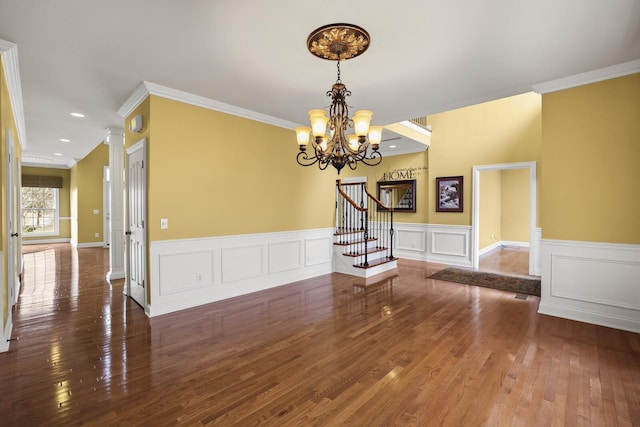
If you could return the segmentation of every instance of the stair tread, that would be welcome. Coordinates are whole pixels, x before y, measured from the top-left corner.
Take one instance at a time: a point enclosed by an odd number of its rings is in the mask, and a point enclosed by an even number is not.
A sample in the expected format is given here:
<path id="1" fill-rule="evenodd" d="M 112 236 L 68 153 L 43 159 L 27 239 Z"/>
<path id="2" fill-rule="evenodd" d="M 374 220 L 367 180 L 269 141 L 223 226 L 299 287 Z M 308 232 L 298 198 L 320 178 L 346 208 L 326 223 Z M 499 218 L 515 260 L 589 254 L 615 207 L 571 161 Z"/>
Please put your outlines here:
<path id="1" fill-rule="evenodd" d="M 334 233 L 333 235 L 336 236 L 346 235 L 350 234 L 354 234 L 363 233 L 364 231 L 364 229 L 337 229 Z"/>
<path id="2" fill-rule="evenodd" d="M 387 250 L 387 248 L 385 247 L 376 247 L 374 248 L 368 248 L 366 252 L 367 254 L 371 254 L 381 252 Z M 362 256 L 366 253 L 364 252 L 355 252 L 351 253 L 343 253 L 344 256 L 355 257 Z"/>
<path id="3" fill-rule="evenodd" d="M 339 246 L 347 246 L 357 244 L 361 244 L 366 242 L 363 240 L 357 240 L 359 241 L 347 242 L 335 242 L 332 244 Z M 379 240 L 376 238 L 371 238 L 367 239 L 367 243 L 368 242 Z"/>
<path id="4" fill-rule="evenodd" d="M 399 260 L 396 258 L 391 259 L 384 257 L 386 258 L 381 258 L 369 261 L 367 266 L 362 265 L 358 264 L 354 264 L 354 267 L 361 268 L 365 269 L 375 267 L 384 264 Z"/>

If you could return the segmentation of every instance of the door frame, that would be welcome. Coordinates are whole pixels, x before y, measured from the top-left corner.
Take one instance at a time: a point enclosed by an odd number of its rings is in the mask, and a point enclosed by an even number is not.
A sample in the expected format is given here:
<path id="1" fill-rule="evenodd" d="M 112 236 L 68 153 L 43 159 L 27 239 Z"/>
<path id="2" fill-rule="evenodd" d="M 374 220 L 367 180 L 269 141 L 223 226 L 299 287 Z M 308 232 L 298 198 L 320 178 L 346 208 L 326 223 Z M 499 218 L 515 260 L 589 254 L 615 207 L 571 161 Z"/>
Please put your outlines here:
<path id="1" fill-rule="evenodd" d="M 125 198 L 124 202 L 125 208 L 125 230 L 129 231 L 130 226 L 129 185 L 130 180 L 129 175 L 129 159 L 131 155 L 139 150 L 142 150 L 143 165 L 147 164 L 146 145 L 146 138 L 143 138 L 128 148 L 126 149 L 125 164 Z M 146 229 L 147 221 L 146 216 L 147 210 L 146 201 L 147 203 L 146 167 L 143 178 L 144 203 L 142 207 L 144 211 L 143 215 L 145 223 L 143 230 L 143 247 L 142 254 L 145 276 L 144 302 L 143 309 L 148 316 L 148 299 L 149 285 L 147 279 L 148 274 L 147 267 L 147 236 Z M 124 292 L 131 298 L 131 252 L 129 235 L 125 236 L 125 281 Z"/>
<path id="2" fill-rule="evenodd" d="M 105 246 L 110 246 L 111 242 L 110 218 L 111 212 L 110 213 L 111 205 L 110 200 L 111 196 L 110 187 L 110 170 L 109 166 L 103 166 L 103 240 Z"/>
<path id="3" fill-rule="evenodd" d="M 6 156 L 7 162 L 6 166 L 7 208 L 7 229 L 6 233 L 7 239 L 7 287 L 9 291 L 8 300 L 10 308 L 17 303 L 19 295 L 20 281 L 16 280 L 17 258 L 18 251 L 16 243 L 18 239 L 13 240 L 20 235 L 19 231 L 16 210 L 19 203 L 16 199 L 16 194 L 15 157 L 12 134 L 9 129 L 5 127 L 5 134 Z"/>
<path id="4" fill-rule="evenodd" d="M 479 268 L 479 235 L 480 213 L 480 172 L 489 171 L 519 169 L 528 169 L 529 171 L 529 234 L 530 243 L 529 260 L 529 275 L 537 275 L 537 270 L 536 263 L 538 246 L 536 242 L 536 222 L 537 202 L 536 179 L 537 175 L 536 170 L 536 161 L 526 162 L 473 166 L 472 193 L 472 223 L 471 227 L 472 241 L 472 266 L 475 271 Z"/>

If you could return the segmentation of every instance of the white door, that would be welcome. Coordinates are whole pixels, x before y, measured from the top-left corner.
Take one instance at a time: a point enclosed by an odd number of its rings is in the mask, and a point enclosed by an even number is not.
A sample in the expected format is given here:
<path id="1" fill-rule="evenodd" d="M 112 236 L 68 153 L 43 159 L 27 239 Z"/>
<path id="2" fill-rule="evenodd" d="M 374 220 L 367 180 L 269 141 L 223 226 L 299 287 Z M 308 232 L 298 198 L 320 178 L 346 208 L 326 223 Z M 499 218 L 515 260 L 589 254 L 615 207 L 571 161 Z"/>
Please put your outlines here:
<path id="1" fill-rule="evenodd" d="M 142 307 L 146 308 L 145 274 L 146 268 L 146 235 L 145 228 L 146 206 L 146 190 L 144 162 L 145 145 L 144 140 L 127 150 L 127 174 L 126 178 L 127 196 L 127 206 L 126 215 L 128 229 L 126 233 L 128 237 L 127 241 L 128 265 L 127 293 L 132 298 Z"/>

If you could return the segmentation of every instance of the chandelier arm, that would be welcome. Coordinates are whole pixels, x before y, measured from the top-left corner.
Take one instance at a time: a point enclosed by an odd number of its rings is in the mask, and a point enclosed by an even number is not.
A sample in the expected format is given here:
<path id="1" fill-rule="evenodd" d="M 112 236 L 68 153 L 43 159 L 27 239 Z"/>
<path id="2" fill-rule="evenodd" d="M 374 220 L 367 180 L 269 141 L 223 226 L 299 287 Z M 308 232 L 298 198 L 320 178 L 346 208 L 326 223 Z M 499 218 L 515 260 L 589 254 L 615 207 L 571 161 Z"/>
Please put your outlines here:
<path id="1" fill-rule="evenodd" d="M 366 165 L 369 166 L 374 166 L 380 164 L 380 163 L 382 159 L 382 154 L 377 151 L 373 151 L 370 157 L 369 158 L 363 157 L 363 158 L 359 160 Z"/>
<path id="2" fill-rule="evenodd" d="M 306 152 L 307 151 L 300 151 L 297 155 L 296 159 L 298 164 L 302 166 L 310 166 L 320 161 L 320 160 L 317 156 L 311 157 L 310 158 Z"/>

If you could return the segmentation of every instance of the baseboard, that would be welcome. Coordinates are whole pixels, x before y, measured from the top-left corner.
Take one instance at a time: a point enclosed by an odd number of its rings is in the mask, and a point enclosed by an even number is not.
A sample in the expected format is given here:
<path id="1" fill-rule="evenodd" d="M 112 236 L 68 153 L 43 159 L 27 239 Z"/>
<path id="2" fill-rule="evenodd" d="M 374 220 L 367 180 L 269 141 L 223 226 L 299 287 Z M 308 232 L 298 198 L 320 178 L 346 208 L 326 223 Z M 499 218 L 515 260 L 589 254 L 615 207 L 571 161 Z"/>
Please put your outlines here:
<path id="1" fill-rule="evenodd" d="M 72 239 L 68 238 L 57 238 L 53 239 L 41 239 L 27 240 L 23 239 L 22 241 L 22 245 L 35 245 L 44 244 L 65 243 L 70 243 Z"/>
<path id="2" fill-rule="evenodd" d="M 489 255 L 498 250 L 502 248 L 500 242 L 496 242 L 486 247 L 479 250 L 479 258 Z"/>
<path id="3" fill-rule="evenodd" d="M 13 324 L 12 323 L 12 317 L 8 315 L 8 322 L 5 326 L 2 337 L 0 339 L 0 353 L 9 351 L 10 340 L 11 338 Z"/>
<path id="4" fill-rule="evenodd" d="M 541 240 L 541 302 L 539 308 L 539 313 L 635 332 L 640 332 L 640 280 L 640 245 L 636 245 L 570 241 Z"/>
<path id="5" fill-rule="evenodd" d="M 612 314 L 589 310 L 572 308 L 561 305 L 556 305 L 541 301 L 538 312 L 540 314 L 548 315 L 597 325 L 638 333 L 640 333 L 640 319 L 637 315 L 633 318 L 616 316 Z"/>
<path id="6" fill-rule="evenodd" d="M 87 243 L 76 243 L 74 246 L 78 249 L 89 248 L 93 248 L 97 247 L 101 248 L 105 248 L 105 246 L 104 242 L 89 242 Z"/>

